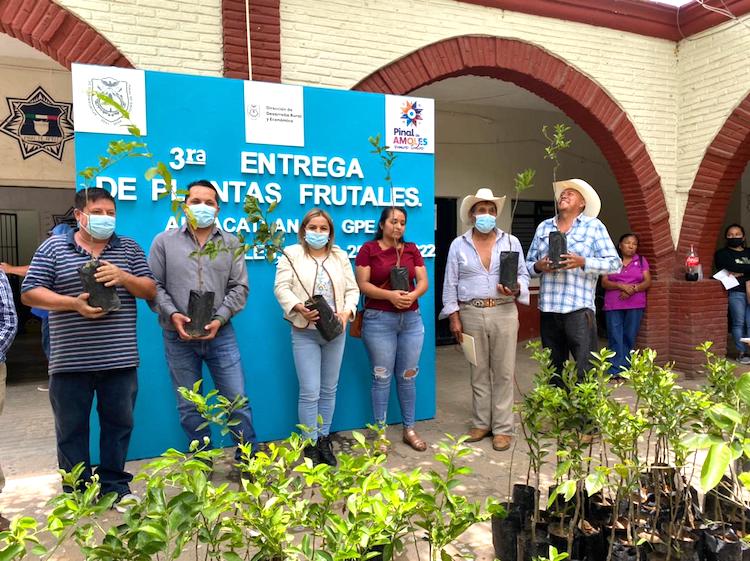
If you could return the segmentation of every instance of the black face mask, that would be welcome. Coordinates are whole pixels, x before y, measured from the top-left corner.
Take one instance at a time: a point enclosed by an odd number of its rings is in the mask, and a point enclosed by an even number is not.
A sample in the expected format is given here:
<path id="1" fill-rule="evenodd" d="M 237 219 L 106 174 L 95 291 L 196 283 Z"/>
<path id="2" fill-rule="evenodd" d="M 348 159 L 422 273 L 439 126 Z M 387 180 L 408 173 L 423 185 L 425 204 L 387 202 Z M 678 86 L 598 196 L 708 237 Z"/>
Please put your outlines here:
<path id="1" fill-rule="evenodd" d="M 732 248 L 736 248 L 740 247 L 744 245 L 744 240 L 741 238 L 726 238 L 726 243 L 727 247 Z"/>

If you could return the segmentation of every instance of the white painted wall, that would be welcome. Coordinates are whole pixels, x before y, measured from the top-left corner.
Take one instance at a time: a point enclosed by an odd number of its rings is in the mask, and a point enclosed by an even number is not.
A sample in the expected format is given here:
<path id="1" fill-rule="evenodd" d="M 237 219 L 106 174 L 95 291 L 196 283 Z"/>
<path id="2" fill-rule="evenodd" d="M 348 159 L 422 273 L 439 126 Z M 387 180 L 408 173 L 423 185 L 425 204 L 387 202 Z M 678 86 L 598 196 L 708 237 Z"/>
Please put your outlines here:
<path id="1" fill-rule="evenodd" d="M 90 24 L 115 45 L 136 68 L 218 76 L 222 76 L 223 62 L 221 0 L 55 0 L 59 4 Z"/>
<path id="2" fill-rule="evenodd" d="M 481 187 L 490 187 L 495 194 L 508 196 L 499 224 L 505 230 L 510 226 L 514 175 L 527 167 L 537 170 L 535 187 L 522 195 L 525 200 L 552 200 L 552 163 L 543 158 L 546 142 L 541 131 L 543 125 L 565 123 L 573 127 L 568 136 L 572 141 L 571 148 L 562 153 L 558 179 L 577 177 L 583 178 L 596 188 L 603 202 L 601 218 L 614 238 L 628 230 L 627 219 L 622 211 L 624 204 L 621 193 L 607 162 L 589 136 L 561 113 L 463 104 L 437 103 L 436 126 L 436 196 L 464 198 Z M 396 162 L 393 175 L 398 174 Z"/>

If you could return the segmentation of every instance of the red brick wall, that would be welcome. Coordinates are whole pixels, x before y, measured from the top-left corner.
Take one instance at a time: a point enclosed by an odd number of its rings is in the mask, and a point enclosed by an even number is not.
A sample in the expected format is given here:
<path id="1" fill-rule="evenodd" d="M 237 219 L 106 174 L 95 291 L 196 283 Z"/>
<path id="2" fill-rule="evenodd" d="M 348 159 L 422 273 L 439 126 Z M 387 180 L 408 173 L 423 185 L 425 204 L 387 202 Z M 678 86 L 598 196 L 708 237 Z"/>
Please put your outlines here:
<path id="1" fill-rule="evenodd" d="M 281 82 L 280 37 L 280 21 L 279 8 L 280 0 L 253 0 L 250 4 L 251 50 L 253 73 L 252 79 L 262 81 Z M 224 75 L 228 77 L 248 79 L 245 0 L 222 0 L 222 10 L 224 33 L 223 41 L 224 51 Z"/>
<path id="2" fill-rule="evenodd" d="M 0 0 L 0 31 L 20 40 L 47 55 L 68 69 L 73 62 L 132 68 L 132 64 L 106 39 L 98 31 L 82 20 L 50 0 Z"/>

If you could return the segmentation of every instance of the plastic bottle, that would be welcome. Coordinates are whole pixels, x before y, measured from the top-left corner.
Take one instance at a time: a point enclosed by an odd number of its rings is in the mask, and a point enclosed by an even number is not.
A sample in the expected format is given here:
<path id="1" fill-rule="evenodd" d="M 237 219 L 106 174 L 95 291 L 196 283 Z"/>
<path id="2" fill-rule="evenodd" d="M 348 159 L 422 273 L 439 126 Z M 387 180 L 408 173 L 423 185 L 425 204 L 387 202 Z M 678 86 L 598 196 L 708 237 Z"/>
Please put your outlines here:
<path id="1" fill-rule="evenodd" d="M 689 253 L 686 258 L 685 265 L 685 279 L 688 281 L 698 281 L 700 274 L 700 263 L 699 258 L 697 254 L 694 249 L 693 245 L 691 244 Z"/>

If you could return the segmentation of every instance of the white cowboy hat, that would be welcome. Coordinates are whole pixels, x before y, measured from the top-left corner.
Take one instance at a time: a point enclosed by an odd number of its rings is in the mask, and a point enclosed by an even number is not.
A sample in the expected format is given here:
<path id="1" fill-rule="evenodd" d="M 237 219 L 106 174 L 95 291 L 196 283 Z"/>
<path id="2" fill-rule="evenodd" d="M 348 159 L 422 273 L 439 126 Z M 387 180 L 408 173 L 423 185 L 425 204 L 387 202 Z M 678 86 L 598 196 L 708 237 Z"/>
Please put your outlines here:
<path id="1" fill-rule="evenodd" d="M 597 217 L 601 209 L 601 201 L 598 195 L 592 186 L 582 179 L 570 179 L 553 183 L 555 200 L 559 202 L 560 196 L 563 190 L 568 189 L 572 189 L 578 191 L 584 199 L 585 203 L 583 214 L 593 218 Z"/>
<path id="2" fill-rule="evenodd" d="M 496 205 L 498 217 L 500 215 L 504 205 L 506 197 L 505 196 L 499 197 L 494 196 L 493 192 L 488 188 L 479 188 L 475 195 L 466 196 L 461 203 L 460 212 L 460 217 L 463 223 L 470 226 L 472 223 L 471 208 L 477 203 L 481 201 L 487 201 L 492 202 Z"/>

